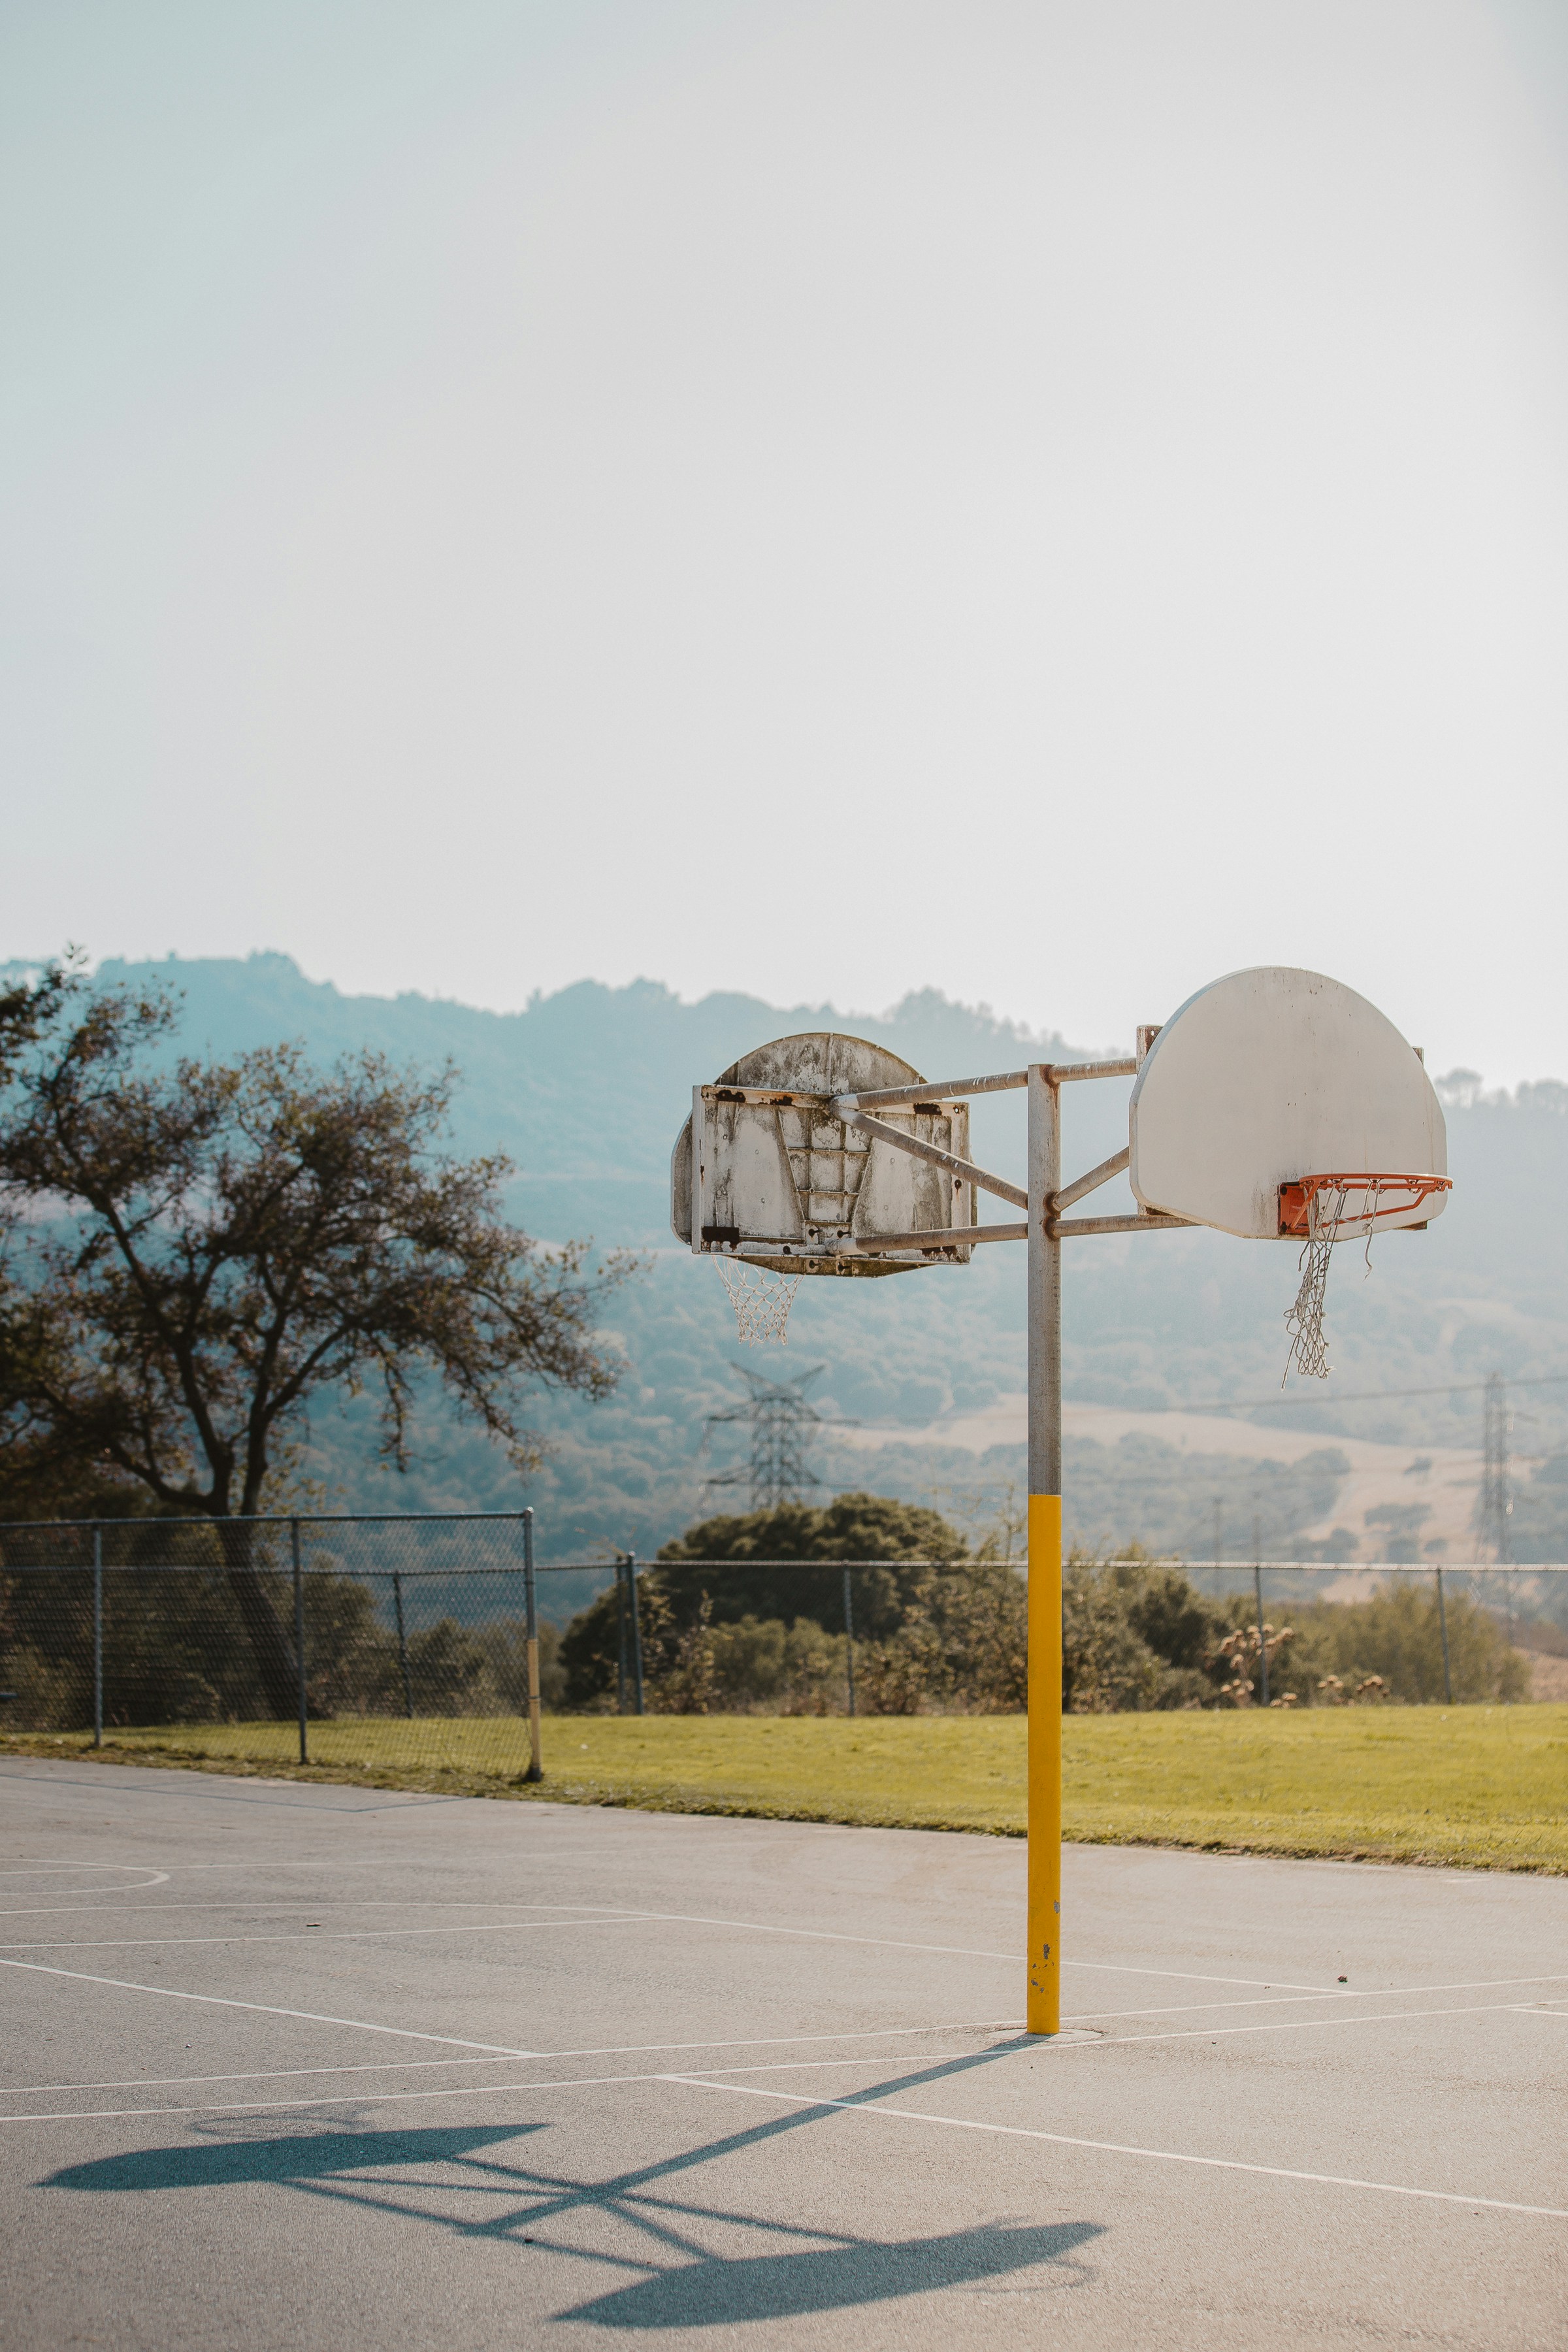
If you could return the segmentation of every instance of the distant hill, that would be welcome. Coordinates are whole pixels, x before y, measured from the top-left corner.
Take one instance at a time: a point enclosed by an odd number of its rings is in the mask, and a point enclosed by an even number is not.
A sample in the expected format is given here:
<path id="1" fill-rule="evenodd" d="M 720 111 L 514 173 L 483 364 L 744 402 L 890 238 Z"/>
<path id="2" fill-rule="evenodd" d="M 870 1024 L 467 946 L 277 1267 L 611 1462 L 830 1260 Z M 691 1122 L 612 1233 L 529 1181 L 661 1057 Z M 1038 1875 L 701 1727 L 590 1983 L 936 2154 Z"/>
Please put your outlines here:
<path id="1" fill-rule="evenodd" d="M 423 996 L 355 997 L 307 979 L 286 955 L 101 966 L 102 983 L 164 980 L 184 1001 L 179 1049 L 221 1055 L 294 1038 L 323 1062 L 368 1044 L 399 1062 L 457 1064 L 456 1148 L 507 1151 L 518 1164 L 510 1211 L 543 1239 L 586 1235 L 653 1252 L 649 1273 L 612 1310 L 629 1368 L 618 1396 L 599 1409 L 542 1400 L 537 1418 L 556 1451 L 533 1496 L 555 1557 L 620 1543 L 646 1552 L 713 1498 L 701 1484 L 734 1433 L 707 1436 L 703 1416 L 736 1401 L 734 1328 L 716 1274 L 674 1243 L 668 1227 L 668 1160 L 694 1080 L 717 1073 L 745 1048 L 798 1028 L 840 1027 L 887 1044 L 934 1079 L 1090 1052 L 922 991 L 879 1017 L 719 993 L 688 1005 L 653 981 L 614 989 L 586 981 L 504 1015 Z M 1489 1096 L 1469 1073 L 1445 1083 L 1455 1195 L 1449 1212 L 1423 1236 L 1389 1236 L 1373 1249 L 1371 1279 L 1353 1247 L 1336 1258 L 1329 1304 L 1335 1377 L 1321 1402 L 1295 1391 L 1270 1423 L 1413 1444 L 1473 1444 L 1480 1407 L 1473 1393 L 1334 1403 L 1340 1393 L 1481 1381 L 1494 1368 L 1522 1381 L 1568 1373 L 1568 1087 L 1552 1082 Z M 1075 1244 L 1068 1268 L 1065 1367 L 1069 1395 L 1143 1409 L 1278 1394 L 1294 1254 L 1196 1232 Z M 900 1442 L 900 1433 L 1023 1387 L 1025 1365 L 1021 1256 L 1005 1246 L 978 1254 L 970 1269 L 937 1269 L 872 1285 L 805 1284 L 795 1306 L 789 1349 L 766 1360 L 782 1375 L 821 1360 L 824 1410 L 888 1427 L 888 1450 L 845 1458 L 843 1472 L 891 1491 L 927 1493 L 958 1469 Z M 419 1470 L 402 1481 L 376 1465 L 363 1407 L 318 1419 L 315 1468 L 350 1507 L 513 1507 L 524 1497 L 492 1448 L 437 1412 Z M 1095 1447 L 1068 1466 L 1068 1520 L 1093 1532 L 1194 1546 L 1221 1470 L 1173 1455 L 1152 1420 L 1131 1451 Z M 1113 1084 L 1074 1090 L 1068 1110 L 1068 1165 L 1090 1165 L 1125 1141 L 1125 1088 Z M 1516 1523 L 1521 1557 L 1568 1557 L 1568 1488 L 1560 1462 L 1521 1497 Z M 974 1105 L 976 1155 L 1015 1178 L 1024 1171 L 1023 1102 L 1007 1095 Z M 1521 1392 L 1520 1453 L 1560 1455 L 1568 1424 L 1568 1381 Z M 1278 1542 L 1320 1514 L 1321 1484 L 1279 1469 L 1268 1515 Z M 998 1460 L 984 1475 L 1001 1484 L 1022 1465 Z"/>

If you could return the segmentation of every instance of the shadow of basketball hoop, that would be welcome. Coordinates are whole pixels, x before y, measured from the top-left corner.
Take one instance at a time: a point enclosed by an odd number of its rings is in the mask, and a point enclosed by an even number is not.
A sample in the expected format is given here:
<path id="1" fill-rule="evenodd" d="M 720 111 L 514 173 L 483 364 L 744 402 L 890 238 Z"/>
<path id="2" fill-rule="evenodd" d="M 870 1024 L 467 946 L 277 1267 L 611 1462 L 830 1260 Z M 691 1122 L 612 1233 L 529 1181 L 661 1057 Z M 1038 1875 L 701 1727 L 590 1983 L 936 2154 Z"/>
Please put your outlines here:
<path id="1" fill-rule="evenodd" d="M 679 2176 L 754 2152 L 784 2137 L 842 2126 L 845 2109 L 930 2085 L 1012 2055 L 1027 2045 L 1012 2036 L 991 2048 L 922 2065 L 825 2106 L 805 2105 L 629 2170 L 595 2180 L 518 2163 L 512 2149 L 555 2126 L 542 2121 L 378 2129 L 362 2125 L 252 2137 L 237 2123 L 189 2146 L 129 2151 L 68 2166 L 40 2180 L 38 2187 L 112 2194 L 243 2190 L 268 2184 L 363 2211 L 432 2226 L 470 2244 L 500 2244 L 630 2276 L 554 2316 L 597 2326 L 659 2331 L 857 2307 L 1048 2268 L 1051 2284 L 1079 2284 L 1089 2273 L 1074 2257 L 1104 2226 L 1086 2220 L 1030 2223 L 1009 2220 L 897 2240 L 785 2220 L 670 2191 Z M 708 2089 L 702 2076 L 668 2076 L 669 2088 Z M 736 2252 L 735 2237 L 761 2245 Z"/>
<path id="2" fill-rule="evenodd" d="M 1078 2249 L 1102 2233 L 1100 2224 L 1069 2222 L 1053 2225 L 996 2224 L 900 2241 L 852 2240 L 826 2247 L 730 2259 L 700 2259 L 672 2267 L 555 2315 L 606 2327 L 656 2330 L 725 2326 L 839 2310 L 1006 2278 L 1046 2265 L 1058 2272 L 1051 2285 L 1081 2284 L 1089 2273 L 1071 2259 Z"/>

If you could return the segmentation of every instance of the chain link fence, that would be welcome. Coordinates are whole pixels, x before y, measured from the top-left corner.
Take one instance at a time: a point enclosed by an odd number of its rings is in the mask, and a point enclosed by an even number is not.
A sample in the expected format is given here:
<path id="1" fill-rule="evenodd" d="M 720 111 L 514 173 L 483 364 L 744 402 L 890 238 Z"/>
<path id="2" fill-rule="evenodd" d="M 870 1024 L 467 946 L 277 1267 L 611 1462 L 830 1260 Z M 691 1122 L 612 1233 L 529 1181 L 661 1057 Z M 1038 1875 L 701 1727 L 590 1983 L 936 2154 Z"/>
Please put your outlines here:
<path id="1" fill-rule="evenodd" d="M 537 1779 L 544 1668 L 554 1629 L 540 1627 L 531 1512 L 506 1516 L 63 1523 L 0 1527 L 0 1726 L 14 1732 L 91 1733 L 95 1745 L 178 1747 L 194 1757 L 462 1770 Z"/>
<path id="2" fill-rule="evenodd" d="M 541 1778 L 543 1711 L 554 1706 L 624 1714 L 744 1711 L 838 1714 L 1020 1709 L 1027 1675 L 1018 1562 L 688 1562 L 651 1574 L 635 1559 L 535 1564 L 533 1513 L 0 1525 L 0 1730 L 255 1766 L 312 1764 L 528 1780 Z M 1471 1643 L 1511 1610 L 1517 1581 L 1562 1587 L 1563 1568 L 1365 1563 L 1184 1563 L 1183 1572 L 1235 1622 L 1226 1694 L 1278 1705 L 1287 1660 L 1276 1654 L 1279 1611 L 1329 1577 L 1430 1586 L 1423 1621 L 1407 1628 L 1395 1696 L 1417 1700 L 1514 1695 L 1449 1660 L 1451 1632 Z M 1103 1680 L 1108 1706 L 1178 1703 L 1117 1693 L 1113 1666 L 1095 1663 L 1106 1643 L 1069 1573 L 1066 1633 L 1079 1672 Z M 764 1573 L 795 1603 L 789 1617 L 741 1614 L 740 1593 Z M 542 1579 L 574 1622 L 567 1643 L 539 1605 Z M 746 1582 L 711 1627 L 706 1607 L 734 1576 Z M 700 1612 L 671 1610 L 682 1584 Z"/>

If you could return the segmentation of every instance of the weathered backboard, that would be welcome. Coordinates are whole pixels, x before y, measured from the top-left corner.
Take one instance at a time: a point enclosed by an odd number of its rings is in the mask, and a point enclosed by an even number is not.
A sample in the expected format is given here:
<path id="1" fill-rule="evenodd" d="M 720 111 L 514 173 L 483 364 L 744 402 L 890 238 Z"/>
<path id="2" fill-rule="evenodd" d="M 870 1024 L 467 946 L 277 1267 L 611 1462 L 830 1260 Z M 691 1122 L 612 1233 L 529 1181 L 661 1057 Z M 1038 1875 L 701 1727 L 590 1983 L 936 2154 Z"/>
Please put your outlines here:
<path id="1" fill-rule="evenodd" d="M 1244 1237 L 1280 1236 L 1280 1187 L 1322 1171 L 1447 1175 L 1446 1129 L 1440 1104 L 1417 1055 L 1384 1014 L 1354 991 L 1321 975 L 1292 968 L 1265 967 L 1236 972 L 1200 990 L 1157 1032 L 1140 1069 L 1130 1101 L 1130 1181 L 1142 1208 L 1183 1216 Z M 1399 1213 L 1379 1212 L 1378 1230 L 1424 1223 L 1440 1213 L 1447 1195 L 1441 1191 Z"/>
<path id="2" fill-rule="evenodd" d="M 833 1033 L 810 1033 L 777 1040 L 741 1058 L 712 1085 L 693 1089 L 693 1111 L 676 1143 L 671 1163 L 672 1230 L 697 1253 L 732 1255 L 786 1274 L 876 1276 L 932 1263 L 968 1261 L 967 1244 L 920 1245 L 918 1235 L 975 1223 L 977 1204 L 973 1185 L 832 1116 L 828 1105 L 835 1095 L 919 1085 L 921 1073 L 883 1046 Z M 966 1160 L 969 1157 L 967 1104 L 934 1101 L 879 1110 L 878 1118 Z M 860 1254 L 861 1242 L 889 1234 L 911 1235 L 910 1245 L 892 1253 Z"/>

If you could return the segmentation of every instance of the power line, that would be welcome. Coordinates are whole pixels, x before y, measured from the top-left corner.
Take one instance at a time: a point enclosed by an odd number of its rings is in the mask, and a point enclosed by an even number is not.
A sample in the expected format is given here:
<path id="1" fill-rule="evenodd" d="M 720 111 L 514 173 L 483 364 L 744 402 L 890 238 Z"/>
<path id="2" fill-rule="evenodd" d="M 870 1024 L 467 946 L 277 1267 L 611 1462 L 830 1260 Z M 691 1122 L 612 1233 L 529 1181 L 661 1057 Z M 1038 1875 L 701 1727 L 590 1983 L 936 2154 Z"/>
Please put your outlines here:
<path id="1" fill-rule="evenodd" d="M 752 1509 L 775 1509 L 787 1502 L 797 1501 L 822 1483 L 809 1467 L 808 1454 L 814 1431 L 824 1418 L 804 1395 L 806 1388 L 826 1367 L 816 1366 L 788 1382 L 771 1381 L 744 1365 L 731 1367 L 747 1382 L 750 1392 L 748 1402 L 703 1417 L 708 1426 L 745 1421 L 751 1427 L 750 1460 L 716 1475 L 706 1482 L 709 1486 L 750 1486 Z"/>
<path id="2" fill-rule="evenodd" d="M 1229 1398 L 1169 1403 L 1164 1410 L 1172 1412 L 1237 1412 L 1305 1404 L 1339 1404 L 1352 1402 L 1484 1392 L 1490 1383 L 1486 1380 L 1374 1391 L 1307 1394 L 1293 1392 L 1248 1400 Z M 1509 1388 L 1568 1382 L 1568 1372 L 1552 1375 L 1506 1376 Z"/>

